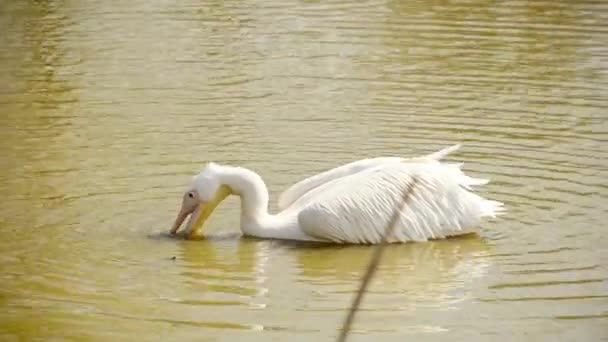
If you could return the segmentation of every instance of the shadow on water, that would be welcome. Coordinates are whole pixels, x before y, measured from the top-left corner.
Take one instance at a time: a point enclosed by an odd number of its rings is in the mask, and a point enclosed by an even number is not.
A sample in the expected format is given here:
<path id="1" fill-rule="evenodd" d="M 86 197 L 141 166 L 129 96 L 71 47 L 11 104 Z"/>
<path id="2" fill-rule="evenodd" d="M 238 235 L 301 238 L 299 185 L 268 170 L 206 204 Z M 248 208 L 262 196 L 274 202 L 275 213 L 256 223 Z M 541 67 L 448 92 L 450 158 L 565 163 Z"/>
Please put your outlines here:
<path id="1" fill-rule="evenodd" d="M 412 279 L 426 276 L 440 278 L 448 275 L 452 276 L 460 264 L 477 264 L 486 268 L 488 261 L 482 258 L 489 253 L 491 247 L 476 236 L 465 237 L 421 243 L 393 244 L 386 247 L 385 253 L 379 266 L 378 278 L 382 279 L 399 281 L 400 277 L 407 278 L 410 286 Z M 312 282 L 323 282 L 328 280 L 349 281 L 359 280 L 367 266 L 373 250 L 372 246 L 347 246 L 335 248 L 324 246 L 311 247 L 290 245 L 291 252 L 295 254 L 301 275 Z M 475 273 L 473 268 L 466 273 L 471 274 Z"/>

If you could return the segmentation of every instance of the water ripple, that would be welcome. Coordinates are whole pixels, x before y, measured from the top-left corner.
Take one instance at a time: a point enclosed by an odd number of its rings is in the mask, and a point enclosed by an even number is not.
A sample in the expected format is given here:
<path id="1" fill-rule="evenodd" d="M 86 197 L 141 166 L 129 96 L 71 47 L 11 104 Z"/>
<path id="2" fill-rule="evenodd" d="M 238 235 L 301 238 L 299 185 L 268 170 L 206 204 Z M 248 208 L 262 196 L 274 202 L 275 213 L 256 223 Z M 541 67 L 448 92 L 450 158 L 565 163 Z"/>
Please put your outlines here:
<path id="1" fill-rule="evenodd" d="M 370 254 L 367 248 L 316 248 L 245 239 L 239 235 L 239 201 L 230 199 L 209 219 L 209 240 L 192 242 L 161 235 L 172 224 L 184 187 L 207 160 L 251 167 L 260 173 L 270 188 L 273 209 L 278 193 L 296 181 L 342 163 L 373 156 L 419 156 L 459 142 L 464 147 L 447 159 L 463 163 L 467 173 L 492 180 L 480 194 L 505 202 L 509 214 L 484 224 L 478 237 L 392 247 L 366 300 L 354 333 L 365 338 L 395 339 L 403 337 L 474 340 L 486 338 L 597 340 L 605 336 L 606 269 L 607 157 L 605 41 L 608 7 L 605 1 L 465 1 L 446 3 L 383 1 L 268 2 L 254 4 L 236 1 L 163 3 L 138 0 L 126 2 L 6 2 L 0 11 L 0 148 L 0 191 L 4 200 L 0 212 L 1 299 L 6 306 L 9 334 L 20 339 L 115 337 L 117 330 L 127 338 L 188 340 L 194 338 L 326 339 L 335 335 Z"/>

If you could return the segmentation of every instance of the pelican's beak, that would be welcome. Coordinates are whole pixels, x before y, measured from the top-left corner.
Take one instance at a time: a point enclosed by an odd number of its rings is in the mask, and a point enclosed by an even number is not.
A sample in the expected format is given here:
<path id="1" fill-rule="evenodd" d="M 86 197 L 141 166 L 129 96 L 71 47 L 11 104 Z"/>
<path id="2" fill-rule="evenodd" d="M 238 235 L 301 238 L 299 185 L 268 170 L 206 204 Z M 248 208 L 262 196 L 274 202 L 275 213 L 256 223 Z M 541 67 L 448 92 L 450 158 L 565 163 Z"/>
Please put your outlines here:
<path id="1" fill-rule="evenodd" d="M 174 223 L 170 231 L 171 234 L 176 234 L 183 222 L 188 216 L 188 215 L 193 212 L 188 210 L 182 206 Z M 197 205 L 197 209 L 199 206 L 201 205 Z"/>
<path id="2" fill-rule="evenodd" d="M 232 189 L 230 187 L 222 185 L 220 186 L 213 199 L 208 202 L 201 202 L 192 210 L 188 210 L 182 207 L 171 230 L 171 234 L 175 234 L 187 216 L 191 214 L 185 228 L 186 232 L 189 232 L 189 238 L 192 239 L 197 238 L 202 233 L 202 229 L 206 221 L 218 205 L 228 196 L 232 193 Z"/>

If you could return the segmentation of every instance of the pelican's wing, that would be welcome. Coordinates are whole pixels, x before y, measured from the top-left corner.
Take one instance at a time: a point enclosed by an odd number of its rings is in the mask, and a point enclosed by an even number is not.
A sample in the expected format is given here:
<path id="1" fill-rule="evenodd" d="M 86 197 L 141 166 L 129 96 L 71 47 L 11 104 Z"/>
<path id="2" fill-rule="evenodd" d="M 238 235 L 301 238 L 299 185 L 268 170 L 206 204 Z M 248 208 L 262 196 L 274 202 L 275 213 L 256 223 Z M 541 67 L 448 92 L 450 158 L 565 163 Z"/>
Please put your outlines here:
<path id="1" fill-rule="evenodd" d="M 495 215 L 502 211 L 502 203 L 484 199 L 471 192 L 470 186 L 485 184 L 487 180 L 473 179 L 463 174 L 458 164 L 444 164 L 433 160 L 423 160 L 384 164 L 338 179 L 326 185 L 311 198 L 298 216 L 299 224 L 305 233 L 319 239 L 342 243 L 379 243 L 395 210 L 400 210 L 393 236 L 389 237 L 390 242 L 423 241 L 472 232 L 480 222 L 482 217 Z"/>
<path id="2" fill-rule="evenodd" d="M 346 164 L 323 172 L 301 181 L 293 185 L 282 193 L 279 198 L 278 205 L 280 210 L 285 210 L 304 195 L 317 188 L 339 178 L 355 174 L 364 170 L 384 164 L 404 161 L 404 158 L 394 157 L 381 157 L 377 158 L 365 159 Z M 413 161 L 439 161 L 451 153 L 459 149 L 461 145 L 457 144 L 422 157 L 411 159 Z"/>
<path id="3" fill-rule="evenodd" d="M 398 162 L 402 160 L 401 158 L 393 157 L 381 157 L 379 158 L 365 159 L 349 163 L 323 172 L 303 180 L 293 185 L 281 194 L 278 201 L 279 210 L 284 210 L 295 202 L 304 195 L 314 189 L 319 187 L 324 184 L 342 177 L 354 174 L 366 169 L 387 163 Z"/>

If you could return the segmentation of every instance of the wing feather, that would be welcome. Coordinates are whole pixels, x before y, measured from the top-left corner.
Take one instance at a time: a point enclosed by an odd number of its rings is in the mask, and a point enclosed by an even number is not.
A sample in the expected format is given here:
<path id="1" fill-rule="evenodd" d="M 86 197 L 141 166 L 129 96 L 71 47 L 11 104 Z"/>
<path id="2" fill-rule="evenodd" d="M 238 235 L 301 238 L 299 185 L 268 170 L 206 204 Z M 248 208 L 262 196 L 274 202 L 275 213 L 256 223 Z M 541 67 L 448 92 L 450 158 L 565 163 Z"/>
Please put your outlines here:
<path id="1" fill-rule="evenodd" d="M 326 183 L 345 176 L 351 175 L 366 169 L 387 163 L 398 162 L 403 159 L 396 157 L 380 157 L 378 158 L 365 159 L 353 162 L 325 171 L 296 183 L 283 192 L 279 197 L 278 204 L 280 210 L 285 210 L 291 205 L 308 192 Z"/>
<path id="2" fill-rule="evenodd" d="M 401 162 L 405 159 L 398 157 L 379 157 L 356 161 L 325 171 L 296 183 L 287 189 L 279 196 L 278 205 L 280 210 L 285 210 L 310 191 L 330 182 L 343 177 L 352 175 L 365 170 L 389 163 Z M 432 161 L 438 161 L 444 158 L 449 154 L 454 152 L 462 146 L 458 144 L 440 150 L 425 156 L 411 159 L 413 161 L 421 161 L 425 162 Z"/>
<path id="3" fill-rule="evenodd" d="M 428 161 L 406 161 L 378 165 L 332 181 L 321 188 L 308 201 L 298 215 L 298 221 L 304 232 L 316 238 L 341 243 L 354 243 L 371 244 L 380 242 L 394 210 L 400 211 L 394 235 L 388 238 L 390 242 L 423 241 L 467 233 L 474 231 L 484 216 L 494 216 L 502 211 L 502 203 L 487 200 L 471 192 L 471 186 L 483 184 L 488 181 L 470 178 L 462 173 L 458 164 L 448 164 Z M 405 205 L 400 209 L 404 196 L 406 197 Z"/>

